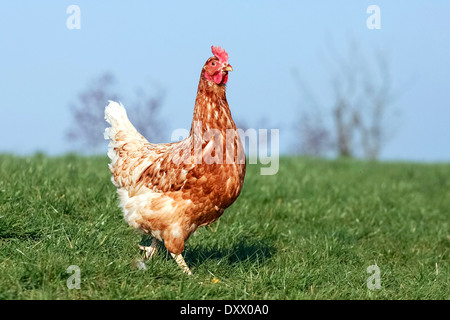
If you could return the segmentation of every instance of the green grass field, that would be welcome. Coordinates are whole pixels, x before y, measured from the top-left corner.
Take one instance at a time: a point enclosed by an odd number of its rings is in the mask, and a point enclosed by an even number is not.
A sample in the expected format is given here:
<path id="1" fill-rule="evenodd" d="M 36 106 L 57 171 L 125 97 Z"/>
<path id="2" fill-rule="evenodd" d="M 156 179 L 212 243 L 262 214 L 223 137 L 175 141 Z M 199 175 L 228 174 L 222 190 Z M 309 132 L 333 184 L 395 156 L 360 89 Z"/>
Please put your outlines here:
<path id="1" fill-rule="evenodd" d="M 375 163 L 352 160 L 319 160 L 300 158 L 281 158 L 279 173 L 273 176 L 261 176 L 257 165 L 249 165 L 243 190 L 240 197 L 225 213 L 220 220 L 209 227 L 199 229 L 187 242 L 184 256 L 195 276 L 184 275 L 164 248 L 143 270 L 138 267 L 143 253 L 136 247 L 142 237 L 124 222 L 117 201 L 115 187 L 111 184 L 106 157 L 80 157 L 72 155 L 54 158 L 44 156 L 22 157 L 2 155 L 0 161 L 0 299 L 449 299 L 450 195 L 450 164 Z M 367 268 L 372 265 L 379 266 L 381 288 L 372 290 L 367 287 Z M 80 267 L 81 289 L 68 289 L 67 280 L 72 274 L 65 272 L 71 264 Z"/>

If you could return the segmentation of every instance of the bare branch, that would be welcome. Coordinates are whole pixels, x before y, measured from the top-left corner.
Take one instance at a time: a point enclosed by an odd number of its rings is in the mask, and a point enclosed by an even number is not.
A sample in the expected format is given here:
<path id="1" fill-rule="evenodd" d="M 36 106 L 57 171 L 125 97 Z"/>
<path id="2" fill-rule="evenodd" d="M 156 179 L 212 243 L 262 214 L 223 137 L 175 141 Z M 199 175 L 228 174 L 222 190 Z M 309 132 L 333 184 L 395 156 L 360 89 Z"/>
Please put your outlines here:
<path id="1" fill-rule="evenodd" d="M 98 78 L 91 82 L 88 87 L 77 96 L 77 100 L 69 104 L 72 115 L 73 123 L 67 132 L 66 137 L 69 141 L 79 144 L 81 151 L 90 153 L 94 152 L 103 151 L 105 144 L 103 133 L 107 125 L 104 119 L 104 109 L 109 100 L 120 101 L 119 96 L 114 90 L 115 77 L 110 73 L 104 73 Z M 164 95 L 164 90 L 159 90 L 156 95 L 149 96 L 143 89 L 139 89 L 136 94 L 136 102 L 132 103 L 127 108 L 130 118 L 138 131 L 151 141 L 157 140 L 161 138 L 163 127 L 158 117 L 158 113 L 161 107 Z"/>
<path id="2" fill-rule="evenodd" d="M 317 110 L 321 110 L 322 105 L 318 103 L 316 97 L 307 90 L 305 85 L 300 86 L 300 90 L 308 100 L 309 104 L 313 106 L 313 110 L 303 111 L 297 123 L 297 131 L 300 135 L 301 145 L 311 153 L 323 153 L 326 147 L 334 147 L 337 155 L 341 157 L 351 157 L 361 155 L 372 160 L 378 158 L 383 147 L 392 135 L 388 120 L 395 97 L 393 90 L 390 68 L 386 55 L 379 52 L 374 58 L 375 63 L 368 63 L 367 57 L 362 54 L 358 44 L 354 41 L 350 41 L 347 54 L 343 56 L 335 50 L 328 51 L 333 53 L 332 63 L 330 67 L 331 81 L 331 88 L 334 95 L 334 101 L 329 110 L 334 124 L 333 128 L 325 125 L 324 117 Z M 330 143 L 326 140 L 335 141 Z"/>

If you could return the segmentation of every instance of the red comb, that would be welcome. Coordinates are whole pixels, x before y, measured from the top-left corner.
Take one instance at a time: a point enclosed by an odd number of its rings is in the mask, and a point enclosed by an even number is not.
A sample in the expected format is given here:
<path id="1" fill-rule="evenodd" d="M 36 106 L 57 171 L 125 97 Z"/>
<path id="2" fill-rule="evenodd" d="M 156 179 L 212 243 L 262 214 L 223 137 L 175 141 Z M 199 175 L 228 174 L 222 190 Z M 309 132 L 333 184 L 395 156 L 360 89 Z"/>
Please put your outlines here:
<path id="1" fill-rule="evenodd" d="M 225 63 L 227 62 L 229 57 L 225 50 L 220 47 L 221 46 L 217 47 L 211 46 L 211 49 L 214 56 L 218 58 L 221 63 Z"/>

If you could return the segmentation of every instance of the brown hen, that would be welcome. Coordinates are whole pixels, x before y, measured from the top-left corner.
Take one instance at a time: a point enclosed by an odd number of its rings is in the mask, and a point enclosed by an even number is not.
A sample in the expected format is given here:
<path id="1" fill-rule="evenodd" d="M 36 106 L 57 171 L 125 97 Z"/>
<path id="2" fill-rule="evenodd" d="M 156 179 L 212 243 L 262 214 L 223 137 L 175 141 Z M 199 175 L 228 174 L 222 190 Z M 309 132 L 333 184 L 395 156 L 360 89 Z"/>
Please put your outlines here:
<path id="1" fill-rule="evenodd" d="M 212 47 L 213 56 L 208 59 L 202 69 L 196 99 L 192 124 L 189 136 L 182 141 L 165 144 L 153 144 L 147 141 L 134 127 L 128 119 L 125 109 L 121 104 L 111 101 L 105 109 L 105 120 L 112 125 L 105 132 L 105 139 L 110 139 L 108 155 L 111 160 L 109 167 L 112 174 L 112 181 L 117 189 L 125 220 L 133 227 L 140 230 L 145 234 L 154 236 L 150 247 L 141 246 L 149 259 L 154 255 L 160 242 L 163 241 L 167 249 L 186 273 L 191 273 L 181 254 L 188 238 L 199 227 L 207 225 L 217 220 L 239 195 L 243 184 L 246 166 L 245 153 L 226 99 L 226 84 L 228 80 L 228 74 L 232 69 L 228 62 L 228 54 L 220 48 Z"/>

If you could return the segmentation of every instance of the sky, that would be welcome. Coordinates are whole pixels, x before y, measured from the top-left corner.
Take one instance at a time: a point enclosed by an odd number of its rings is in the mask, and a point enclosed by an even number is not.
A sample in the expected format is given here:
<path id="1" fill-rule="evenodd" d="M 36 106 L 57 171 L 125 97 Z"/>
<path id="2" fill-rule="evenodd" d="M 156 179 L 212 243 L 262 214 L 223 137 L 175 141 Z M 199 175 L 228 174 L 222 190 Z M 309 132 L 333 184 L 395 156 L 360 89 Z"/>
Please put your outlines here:
<path id="1" fill-rule="evenodd" d="M 228 51 L 234 71 L 230 74 L 227 89 L 227 97 L 234 118 L 250 127 L 257 127 L 263 120 L 267 128 L 280 128 L 280 151 L 285 154 L 290 152 L 297 137 L 292 128 L 302 109 L 307 107 L 293 70 L 304 83 L 327 104 L 333 95 L 327 61 L 335 56 L 346 52 L 350 40 L 355 41 L 366 55 L 382 51 L 390 61 L 394 89 L 399 93 L 394 105 L 397 116 L 392 118 L 393 134 L 381 154 L 381 159 L 435 162 L 450 162 L 450 28 L 448 22 L 450 1 L 332 1 L 163 1 L 22 1 L 2 0 L 0 4 L 0 138 L 0 153 L 31 154 L 37 151 L 55 155 L 73 151 L 76 147 L 65 138 L 72 120 L 69 106 L 93 79 L 108 71 L 115 75 L 121 99 L 125 106 L 132 101 L 136 88 L 164 88 L 166 93 L 160 116 L 166 129 L 166 142 L 170 141 L 171 132 L 178 128 L 190 128 L 200 71 L 210 52 L 211 45 L 219 45 Z M 370 15 L 365 10 L 374 3 L 380 7 L 380 29 L 367 29 L 366 21 Z M 66 22 L 70 15 L 66 11 L 71 4 L 80 7 L 80 29 L 68 29 Z"/>

